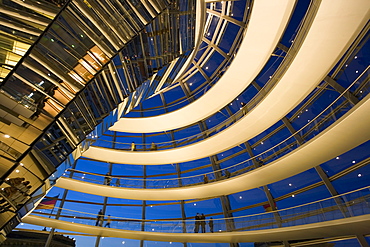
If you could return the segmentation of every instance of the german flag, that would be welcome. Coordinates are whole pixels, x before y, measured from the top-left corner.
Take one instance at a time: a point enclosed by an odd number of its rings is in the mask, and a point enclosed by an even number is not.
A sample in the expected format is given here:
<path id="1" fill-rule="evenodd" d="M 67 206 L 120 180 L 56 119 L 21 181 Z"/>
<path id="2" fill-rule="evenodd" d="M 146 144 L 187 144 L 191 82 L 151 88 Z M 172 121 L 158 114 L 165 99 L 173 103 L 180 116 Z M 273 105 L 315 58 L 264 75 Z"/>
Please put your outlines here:
<path id="1" fill-rule="evenodd" d="M 59 196 L 59 193 L 57 196 L 51 197 L 47 197 L 43 198 L 41 202 L 39 203 L 35 209 L 35 210 L 42 209 L 53 209 L 56 203 Z"/>

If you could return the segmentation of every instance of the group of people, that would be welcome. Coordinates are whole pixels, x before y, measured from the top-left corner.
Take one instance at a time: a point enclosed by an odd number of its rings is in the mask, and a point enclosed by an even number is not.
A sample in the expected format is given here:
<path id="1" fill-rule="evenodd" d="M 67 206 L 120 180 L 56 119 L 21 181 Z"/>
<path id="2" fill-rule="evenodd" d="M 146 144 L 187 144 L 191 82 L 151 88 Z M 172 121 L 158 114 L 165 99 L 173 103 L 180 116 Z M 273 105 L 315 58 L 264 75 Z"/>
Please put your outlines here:
<path id="1" fill-rule="evenodd" d="M 229 178 L 231 177 L 231 173 L 226 169 L 224 169 L 224 173 L 223 178 L 220 179 Z M 207 184 L 209 181 L 207 174 L 203 174 L 203 180 L 204 184 Z"/>
<path id="2" fill-rule="evenodd" d="M 104 180 L 104 185 L 109 185 L 110 187 L 112 180 L 112 178 L 109 172 L 105 175 Z M 116 178 L 115 186 L 118 187 L 120 187 L 120 179 L 118 178 Z"/>
<path id="3" fill-rule="evenodd" d="M 104 218 L 104 214 L 101 208 L 100 211 L 98 213 L 96 222 L 95 226 L 102 226 L 103 224 Z M 106 227 L 110 228 L 111 221 L 111 217 L 109 214 L 106 221 L 106 224 L 103 226 Z"/>
<path id="4" fill-rule="evenodd" d="M 157 150 L 158 149 L 156 144 L 153 142 L 151 144 L 150 150 L 153 151 Z M 136 145 L 133 141 L 131 144 L 130 150 L 133 151 L 137 151 Z"/>
<path id="5" fill-rule="evenodd" d="M 17 208 L 25 203 L 29 198 L 29 194 L 31 187 L 30 182 L 25 180 L 25 178 L 17 177 L 15 178 L 11 178 L 6 180 L 5 182 L 11 186 L 6 187 L 1 190 L 0 201 L 0 213 L 3 213 L 7 211 L 14 212 L 15 212 L 16 208 Z"/>
<path id="6" fill-rule="evenodd" d="M 207 224 L 205 216 L 202 212 L 202 214 L 197 213 L 195 217 L 195 225 L 194 232 L 197 233 L 198 233 L 200 229 L 201 233 L 205 233 L 206 231 L 206 224 Z M 103 226 L 104 218 L 104 214 L 102 209 L 99 210 L 96 221 L 95 226 Z M 210 232 L 213 233 L 214 231 L 214 224 L 213 219 L 211 216 L 209 220 L 208 219 L 208 224 Z M 106 220 L 106 225 L 105 223 L 104 227 L 108 227 L 110 228 L 111 221 L 111 217 L 109 214 Z"/>
<path id="7" fill-rule="evenodd" d="M 202 234 L 206 232 L 206 219 L 204 214 L 203 213 L 201 214 L 197 213 L 195 217 L 195 225 L 194 232 L 197 233 L 198 233 L 200 228 Z M 215 232 L 214 231 L 213 229 L 214 226 L 213 219 L 211 216 L 208 222 L 208 225 L 211 233 Z"/>

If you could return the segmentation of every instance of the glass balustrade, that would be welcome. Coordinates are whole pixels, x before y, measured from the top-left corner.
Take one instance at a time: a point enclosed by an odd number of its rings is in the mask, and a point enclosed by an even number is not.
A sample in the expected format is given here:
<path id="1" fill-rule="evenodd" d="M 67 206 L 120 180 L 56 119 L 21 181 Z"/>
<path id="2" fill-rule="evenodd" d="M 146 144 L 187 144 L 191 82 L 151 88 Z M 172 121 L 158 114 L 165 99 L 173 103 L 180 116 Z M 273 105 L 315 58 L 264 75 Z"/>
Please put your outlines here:
<path id="1" fill-rule="evenodd" d="M 364 215 L 370 213 L 370 186 L 336 196 L 297 206 L 279 210 L 243 216 L 228 218 L 213 218 L 213 229 L 214 233 L 229 231 L 227 226 L 231 221 L 235 226 L 234 232 L 270 229 L 274 229 L 282 227 L 296 226 L 346 218 L 351 217 Z M 192 219 L 182 220 L 165 219 L 151 220 L 146 220 L 117 217 L 111 214 L 110 218 L 111 222 L 110 227 L 115 229 L 154 232 L 175 233 L 193 233 L 197 222 L 201 225 L 201 221 L 196 221 Z M 106 226 L 107 222 L 108 214 L 99 216 L 95 214 L 63 208 L 59 219 L 78 224 L 82 224 L 92 226 Z M 207 215 L 205 220 L 206 226 L 206 232 L 210 232 L 209 223 L 210 217 Z M 43 216 L 37 212 L 33 212 L 33 215 Z"/>

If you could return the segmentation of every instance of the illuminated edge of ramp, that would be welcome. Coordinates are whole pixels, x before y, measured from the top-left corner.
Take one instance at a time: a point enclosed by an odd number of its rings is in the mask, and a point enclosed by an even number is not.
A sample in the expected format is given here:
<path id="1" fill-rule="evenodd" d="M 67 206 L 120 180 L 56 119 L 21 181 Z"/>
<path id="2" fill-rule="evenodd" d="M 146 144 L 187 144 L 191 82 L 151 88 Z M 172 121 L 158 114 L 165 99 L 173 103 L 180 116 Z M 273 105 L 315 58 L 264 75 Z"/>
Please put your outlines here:
<path id="1" fill-rule="evenodd" d="M 56 181 L 56 186 L 62 188 L 92 194 L 111 197 L 140 200 L 183 200 L 201 198 L 206 198 L 230 194 L 255 188 L 281 180 L 307 170 L 335 157 L 369 140 L 370 136 L 369 125 L 370 127 L 370 94 L 361 101 L 337 121 L 314 138 L 293 151 L 278 159 L 261 167 L 236 177 L 216 182 L 194 186 L 162 189 L 146 189 L 120 188 L 90 183 L 68 178 L 61 177 Z"/>
<path id="2" fill-rule="evenodd" d="M 259 0 L 254 2 L 250 21 L 245 36 L 238 52 L 235 58 L 226 72 L 218 82 L 204 95 L 193 103 L 186 106 L 178 110 L 162 115 L 144 118 L 123 118 L 117 121 L 109 130 L 117 131 L 141 133 L 156 132 L 179 128 L 191 124 L 211 115 L 227 104 L 240 94 L 252 81 L 260 71 L 269 58 L 279 41 L 281 36 L 285 29 L 294 6 L 295 2 L 291 0 L 281 0 L 277 1 L 265 0 Z M 214 99 L 217 94 L 217 100 Z M 201 109 L 198 105 L 202 105 Z"/>
<path id="3" fill-rule="evenodd" d="M 263 242 L 306 239 L 336 237 L 360 234 L 362 235 L 370 233 L 370 215 L 365 215 L 341 219 L 310 224 L 288 227 L 277 228 L 273 229 L 235 232 L 196 233 L 170 233 L 135 231 L 99 227 L 81 224 L 31 215 L 30 215 L 21 220 L 25 223 L 37 225 L 70 231 L 92 234 L 97 236 L 122 238 L 154 241 L 177 242 L 212 243 L 250 242 Z"/>
<path id="4" fill-rule="evenodd" d="M 353 1 L 337 0 L 335 5 L 328 1 L 323 1 L 304 42 L 293 62 L 277 85 L 255 108 L 239 121 L 223 131 L 204 140 L 187 146 L 160 151 L 148 152 L 134 152 L 103 148 L 91 147 L 83 153 L 83 156 L 104 162 L 145 165 L 152 165 L 187 162 L 217 154 L 236 146 L 254 137 L 281 119 L 309 94 L 323 79 L 348 48 L 366 23 L 369 17 L 370 0 L 357 0 L 355 5 Z M 218 101 L 218 96 L 213 99 Z"/>

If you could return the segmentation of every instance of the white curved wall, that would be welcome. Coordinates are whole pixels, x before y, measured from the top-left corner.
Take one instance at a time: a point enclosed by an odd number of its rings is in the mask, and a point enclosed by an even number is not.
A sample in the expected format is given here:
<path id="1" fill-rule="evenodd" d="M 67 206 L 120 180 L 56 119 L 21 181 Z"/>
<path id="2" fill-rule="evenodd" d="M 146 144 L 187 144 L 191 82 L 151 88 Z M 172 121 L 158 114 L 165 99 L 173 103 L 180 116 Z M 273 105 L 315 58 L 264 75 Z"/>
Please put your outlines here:
<path id="1" fill-rule="evenodd" d="M 134 152 L 95 147 L 91 147 L 82 155 L 97 160 L 115 163 L 152 165 L 185 162 L 210 156 L 227 150 L 254 137 L 278 121 L 298 104 L 319 84 L 344 53 L 366 23 L 369 18 L 370 1 L 364 0 L 349 1 L 345 0 L 336 0 L 334 6 L 331 0 L 327 0 L 322 2 L 312 25 L 302 46 L 291 65 L 274 89 L 250 112 L 242 119 L 218 134 L 191 145 L 167 150 L 151 152 Z"/>
<path id="2" fill-rule="evenodd" d="M 178 110 L 162 115 L 152 117 L 140 118 L 120 118 L 109 130 L 116 131 L 138 133 L 159 132 L 178 128 L 192 124 L 205 118 L 213 114 L 222 108 L 234 99 L 248 86 L 261 70 L 271 55 L 279 41 L 285 29 L 294 6 L 295 0 L 281 0 L 277 1 L 265 0 L 254 1 L 250 22 L 240 48 L 233 62 L 221 79 L 204 95 L 194 102 Z"/>

